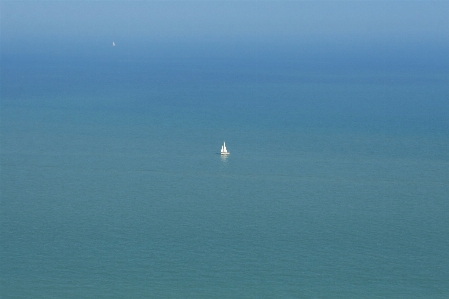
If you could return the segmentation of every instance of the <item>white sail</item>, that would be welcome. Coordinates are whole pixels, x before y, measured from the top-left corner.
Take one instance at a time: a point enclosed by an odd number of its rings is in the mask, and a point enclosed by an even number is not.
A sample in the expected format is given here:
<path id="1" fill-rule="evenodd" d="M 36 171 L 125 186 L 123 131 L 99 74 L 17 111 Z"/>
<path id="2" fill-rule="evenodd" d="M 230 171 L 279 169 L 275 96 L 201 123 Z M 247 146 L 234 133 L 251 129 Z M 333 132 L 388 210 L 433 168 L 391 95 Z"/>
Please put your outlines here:
<path id="1" fill-rule="evenodd" d="M 225 142 L 224 142 L 221 148 L 221 154 L 226 155 L 224 154 L 229 154 L 226 148 Z"/>

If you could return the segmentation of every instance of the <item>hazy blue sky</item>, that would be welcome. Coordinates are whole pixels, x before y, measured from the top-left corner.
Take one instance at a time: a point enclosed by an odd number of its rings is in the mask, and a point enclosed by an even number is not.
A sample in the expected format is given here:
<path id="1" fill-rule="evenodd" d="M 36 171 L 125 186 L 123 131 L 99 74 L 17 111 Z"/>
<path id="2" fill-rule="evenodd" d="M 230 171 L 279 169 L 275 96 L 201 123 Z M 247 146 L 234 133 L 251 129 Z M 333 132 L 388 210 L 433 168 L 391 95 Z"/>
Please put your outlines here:
<path id="1" fill-rule="evenodd" d="M 398 50 L 397 55 L 402 56 L 401 51 L 414 51 L 423 57 L 436 57 L 444 63 L 448 64 L 449 38 L 449 1 L 242 1 L 39 1 L 14 1 L 1 1 L 1 34 L 2 52 L 9 53 L 26 49 L 31 52 L 40 46 L 47 50 L 65 46 L 110 45 L 114 40 L 118 47 L 141 47 L 175 43 L 187 43 L 198 48 L 214 45 L 235 46 L 241 44 L 257 45 L 261 43 L 275 45 L 295 45 L 298 49 L 307 47 L 309 52 L 332 51 L 333 47 L 339 48 L 340 53 L 355 47 L 361 52 Z"/>
<path id="2" fill-rule="evenodd" d="M 424 39 L 449 41 L 449 1 L 293 1 L 287 2 L 277 1 L 203 1 L 166 2 L 146 1 L 16 1 L 2 1 L 1 26 L 2 40 L 37 38 L 126 38 L 124 37 L 151 39 L 183 39 L 188 38 L 204 40 L 239 39 L 300 39 L 304 38 L 385 39 Z"/>

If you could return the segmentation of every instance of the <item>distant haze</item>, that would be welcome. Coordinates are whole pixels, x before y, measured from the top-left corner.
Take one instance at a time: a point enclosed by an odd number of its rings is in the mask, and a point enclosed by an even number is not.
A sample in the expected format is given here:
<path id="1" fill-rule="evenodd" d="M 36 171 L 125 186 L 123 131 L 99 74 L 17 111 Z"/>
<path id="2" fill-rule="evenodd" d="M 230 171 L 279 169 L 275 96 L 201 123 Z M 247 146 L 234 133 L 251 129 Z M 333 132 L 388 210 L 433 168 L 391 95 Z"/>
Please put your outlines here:
<path id="1" fill-rule="evenodd" d="M 225 53 L 215 55 L 222 57 L 228 53 L 249 50 L 249 57 L 256 52 L 265 57 L 273 50 L 273 56 L 289 55 L 293 52 L 301 56 L 312 53 L 316 56 L 323 54 L 329 61 L 334 55 L 365 56 L 381 56 L 386 59 L 400 59 L 408 61 L 425 60 L 420 64 L 429 64 L 446 68 L 449 66 L 449 19 L 447 15 L 449 8 L 449 1 L 374 1 L 370 2 L 360 1 L 319 1 L 260 2 L 256 1 L 185 1 L 181 2 L 159 1 L 1 1 L 1 34 L 2 54 L 44 52 L 48 51 L 61 52 L 79 47 L 88 52 L 101 53 L 104 49 L 98 49 L 99 45 L 111 46 L 114 41 L 118 47 L 132 53 L 162 47 L 166 49 L 173 45 L 177 52 L 190 50 L 193 54 L 199 49 L 217 49 Z M 273 47 L 261 54 L 256 49 L 262 45 Z"/>

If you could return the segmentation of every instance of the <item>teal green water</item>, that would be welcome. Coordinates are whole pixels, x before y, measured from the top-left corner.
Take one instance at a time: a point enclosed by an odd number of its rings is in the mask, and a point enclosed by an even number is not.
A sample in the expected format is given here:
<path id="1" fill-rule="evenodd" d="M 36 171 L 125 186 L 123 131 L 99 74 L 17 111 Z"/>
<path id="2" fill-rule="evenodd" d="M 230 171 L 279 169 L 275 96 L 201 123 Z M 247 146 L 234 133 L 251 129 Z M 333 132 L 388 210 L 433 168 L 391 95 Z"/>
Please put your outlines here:
<path id="1" fill-rule="evenodd" d="M 38 67 L 25 72 L 15 68 L 2 69 L 0 252 L 1 298 L 448 298 L 449 291 L 449 145 L 447 76 L 439 74 L 324 73 L 280 74 L 274 77 L 243 74 L 235 81 L 230 74 L 205 76 L 149 75 L 144 72 L 123 71 L 98 80 L 95 68 Z M 223 140 L 231 153 L 226 159 L 217 154 Z"/>

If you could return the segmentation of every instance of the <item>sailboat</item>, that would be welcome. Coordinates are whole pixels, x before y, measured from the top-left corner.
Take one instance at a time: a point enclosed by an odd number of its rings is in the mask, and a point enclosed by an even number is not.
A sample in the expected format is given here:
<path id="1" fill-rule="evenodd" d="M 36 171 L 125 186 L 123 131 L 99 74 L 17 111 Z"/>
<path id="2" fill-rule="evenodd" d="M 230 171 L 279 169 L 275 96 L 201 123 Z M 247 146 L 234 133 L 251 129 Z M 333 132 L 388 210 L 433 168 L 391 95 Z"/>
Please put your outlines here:
<path id="1" fill-rule="evenodd" d="M 222 155 L 226 155 L 231 154 L 227 151 L 226 147 L 225 142 L 224 142 L 221 148 L 220 154 Z"/>

